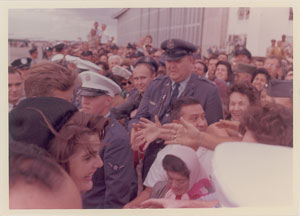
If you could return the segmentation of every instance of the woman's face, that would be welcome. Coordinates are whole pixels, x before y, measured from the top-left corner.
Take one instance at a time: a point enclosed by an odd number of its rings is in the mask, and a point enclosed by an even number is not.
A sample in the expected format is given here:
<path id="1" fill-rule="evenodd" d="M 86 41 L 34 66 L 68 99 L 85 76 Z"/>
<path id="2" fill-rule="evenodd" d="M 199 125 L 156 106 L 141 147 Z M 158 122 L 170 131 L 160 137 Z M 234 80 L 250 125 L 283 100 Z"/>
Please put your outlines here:
<path id="1" fill-rule="evenodd" d="M 216 77 L 217 78 L 221 80 L 226 81 L 228 80 L 228 74 L 227 67 L 225 65 L 219 64 L 216 69 L 215 75 Z"/>
<path id="2" fill-rule="evenodd" d="M 255 77 L 252 83 L 253 86 L 259 91 L 261 91 L 265 86 L 267 82 L 267 78 L 265 74 L 259 73 L 255 76 Z"/>
<path id="3" fill-rule="evenodd" d="M 188 192 L 189 186 L 189 178 L 177 172 L 169 171 L 167 171 L 168 181 L 169 186 L 172 190 L 175 195 L 182 195 L 187 192 Z"/>
<path id="4" fill-rule="evenodd" d="M 242 114 L 248 107 L 250 104 L 250 102 L 248 96 L 244 94 L 242 94 L 238 92 L 234 92 L 230 95 L 229 100 L 229 112 L 231 115 L 231 120 L 238 121 L 239 121 Z"/>
<path id="5" fill-rule="evenodd" d="M 71 177 L 81 192 L 85 192 L 91 189 L 93 185 L 92 178 L 97 169 L 103 166 L 103 162 L 99 156 L 100 144 L 99 138 L 97 134 L 93 134 L 88 136 L 88 138 L 82 138 L 78 141 L 83 143 L 83 147 L 79 147 L 77 151 L 70 157 L 69 162 L 69 173 Z M 85 142 L 90 145 L 90 149 L 86 148 Z"/>

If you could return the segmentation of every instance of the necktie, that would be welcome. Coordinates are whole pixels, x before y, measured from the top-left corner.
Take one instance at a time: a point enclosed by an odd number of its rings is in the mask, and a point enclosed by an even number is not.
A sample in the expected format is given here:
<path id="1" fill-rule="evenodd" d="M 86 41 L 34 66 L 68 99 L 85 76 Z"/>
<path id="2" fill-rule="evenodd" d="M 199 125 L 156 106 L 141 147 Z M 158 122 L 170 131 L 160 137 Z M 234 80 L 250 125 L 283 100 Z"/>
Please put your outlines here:
<path id="1" fill-rule="evenodd" d="M 170 105 L 172 105 L 174 101 L 176 101 L 177 98 L 179 93 L 179 89 L 180 83 L 175 83 L 175 87 L 173 91 L 171 96 Z"/>

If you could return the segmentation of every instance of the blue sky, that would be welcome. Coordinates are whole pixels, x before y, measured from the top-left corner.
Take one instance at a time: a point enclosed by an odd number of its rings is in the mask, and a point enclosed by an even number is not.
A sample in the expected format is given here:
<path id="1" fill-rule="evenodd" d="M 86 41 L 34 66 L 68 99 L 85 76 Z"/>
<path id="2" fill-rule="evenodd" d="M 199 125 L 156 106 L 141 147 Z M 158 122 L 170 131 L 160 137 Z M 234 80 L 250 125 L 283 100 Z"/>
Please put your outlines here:
<path id="1" fill-rule="evenodd" d="M 98 9 L 93 8 L 89 9 L 8 9 L 8 28 L 9 38 L 30 38 L 50 40 L 77 40 L 80 36 L 83 40 L 87 40 L 87 35 L 93 26 L 94 21 L 98 21 L 101 26 L 101 23 L 107 23 L 107 34 L 114 36 L 116 36 L 116 27 L 117 21 L 112 18 L 112 15 L 121 10 L 117 8 L 102 8 Z"/>

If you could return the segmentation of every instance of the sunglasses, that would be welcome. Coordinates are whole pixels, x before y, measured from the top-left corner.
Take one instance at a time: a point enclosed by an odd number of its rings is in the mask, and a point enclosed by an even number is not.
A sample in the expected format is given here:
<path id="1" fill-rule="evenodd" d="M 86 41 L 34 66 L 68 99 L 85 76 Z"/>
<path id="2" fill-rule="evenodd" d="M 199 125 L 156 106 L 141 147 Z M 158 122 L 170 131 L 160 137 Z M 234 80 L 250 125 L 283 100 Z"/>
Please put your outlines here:
<path id="1" fill-rule="evenodd" d="M 132 84 L 131 81 L 127 81 L 129 82 L 122 82 L 122 86 L 126 86 L 127 84 L 130 85 Z"/>

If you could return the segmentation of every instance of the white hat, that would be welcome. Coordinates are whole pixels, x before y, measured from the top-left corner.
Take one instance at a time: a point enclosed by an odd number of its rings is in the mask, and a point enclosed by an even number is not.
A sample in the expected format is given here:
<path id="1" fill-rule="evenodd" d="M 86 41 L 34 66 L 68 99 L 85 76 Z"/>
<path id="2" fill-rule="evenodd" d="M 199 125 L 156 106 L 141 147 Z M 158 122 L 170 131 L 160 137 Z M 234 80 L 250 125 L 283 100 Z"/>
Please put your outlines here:
<path id="1" fill-rule="evenodd" d="M 102 71 L 101 67 L 100 67 L 97 65 L 89 61 L 81 59 L 77 57 L 77 59 L 72 62 L 76 65 L 77 68 L 95 72 Z"/>
<path id="2" fill-rule="evenodd" d="M 122 77 L 126 79 L 130 79 L 128 78 L 132 75 L 130 71 L 127 70 L 127 69 L 117 65 L 113 67 L 112 70 L 113 75 L 117 75 Z"/>
<path id="3" fill-rule="evenodd" d="M 52 62 L 58 62 L 62 60 L 64 56 L 63 54 L 58 54 L 54 55 L 51 59 Z"/>
<path id="4" fill-rule="evenodd" d="M 97 96 L 105 94 L 109 95 L 113 97 L 117 94 L 121 94 L 121 89 L 118 84 L 117 84 L 112 80 L 104 76 L 99 74 L 92 71 L 86 71 L 81 73 L 80 72 L 79 76 L 82 82 L 82 86 L 80 90 L 80 95 L 89 96 Z"/>
<path id="5" fill-rule="evenodd" d="M 292 205 L 293 201 L 293 149 L 288 147 L 279 146 L 255 143 L 239 142 L 227 142 L 221 144 L 216 147 L 212 161 L 213 171 L 213 180 L 221 206 L 230 207 L 285 206 Z"/>
<path id="6" fill-rule="evenodd" d="M 78 57 L 69 55 L 65 55 L 65 56 L 62 54 L 56 54 L 56 55 L 52 57 L 51 61 L 56 62 L 57 62 L 61 61 L 64 57 L 67 62 L 69 62 L 74 63 L 78 69 L 80 69 L 97 72 L 100 71 L 102 71 L 101 67 L 89 61 L 81 59 Z"/>

